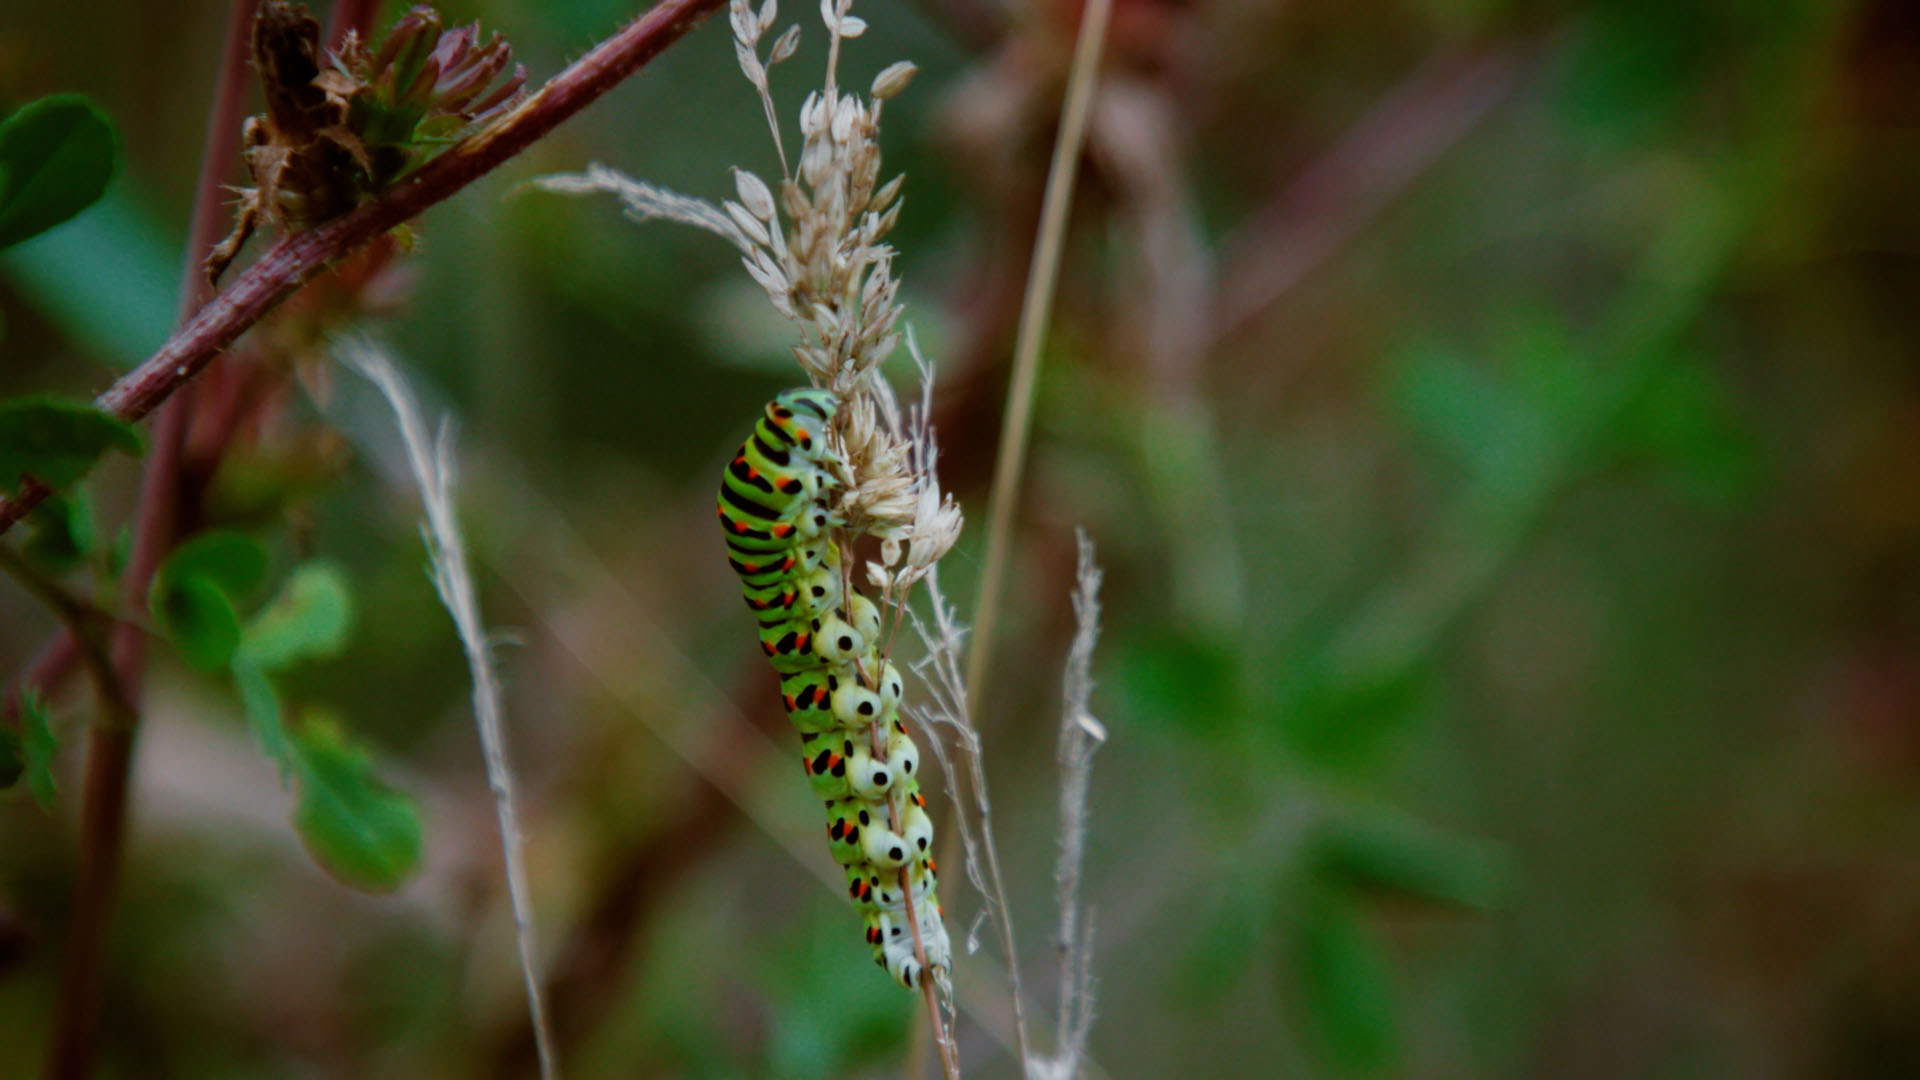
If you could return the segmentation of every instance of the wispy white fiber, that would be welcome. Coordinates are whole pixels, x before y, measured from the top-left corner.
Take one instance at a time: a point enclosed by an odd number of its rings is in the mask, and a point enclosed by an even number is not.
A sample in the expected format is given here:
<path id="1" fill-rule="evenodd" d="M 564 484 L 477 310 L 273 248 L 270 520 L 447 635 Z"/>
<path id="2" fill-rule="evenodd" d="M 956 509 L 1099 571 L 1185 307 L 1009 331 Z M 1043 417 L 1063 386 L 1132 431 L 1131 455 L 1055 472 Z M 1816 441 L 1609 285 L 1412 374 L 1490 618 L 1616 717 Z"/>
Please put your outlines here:
<path id="1" fill-rule="evenodd" d="M 537 969 L 533 915 L 522 850 L 523 842 L 515 806 L 513 776 L 506 749 L 500 688 L 453 504 L 454 475 L 450 426 L 444 421 L 431 441 L 408 385 L 388 357 L 372 343 L 358 338 L 338 344 L 335 355 L 375 384 L 393 409 L 413 475 L 418 486 L 426 519 L 421 530 L 428 554 L 431 580 L 454 622 L 465 653 L 473 686 L 472 702 L 499 827 L 510 901 L 542 1080 L 557 1080 L 560 1076 Z"/>

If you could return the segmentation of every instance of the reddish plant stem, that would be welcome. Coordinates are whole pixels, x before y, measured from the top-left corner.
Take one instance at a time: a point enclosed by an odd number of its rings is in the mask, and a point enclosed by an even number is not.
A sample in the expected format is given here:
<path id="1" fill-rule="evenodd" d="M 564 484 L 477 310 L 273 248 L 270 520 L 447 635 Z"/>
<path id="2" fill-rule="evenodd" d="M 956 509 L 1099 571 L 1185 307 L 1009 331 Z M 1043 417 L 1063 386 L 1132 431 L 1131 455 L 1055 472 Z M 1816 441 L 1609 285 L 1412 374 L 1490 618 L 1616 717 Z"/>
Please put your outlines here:
<path id="1" fill-rule="evenodd" d="M 380 8 L 380 0 L 336 0 L 328 27 L 328 39 L 336 48 L 342 43 L 349 31 L 356 33 L 365 41 L 368 37 L 371 25 Z"/>
<path id="2" fill-rule="evenodd" d="M 1431 166 L 1473 131 L 1518 82 L 1526 51 L 1510 45 L 1449 49 L 1426 60 L 1346 132 L 1342 139 L 1291 180 L 1266 209 L 1239 228 L 1220 258 L 1219 292 L 1210 326 L 1211 344 L 1220 344 L 1251 326 L 1258 316 L 1320 268 Z"/>
<path id="3" fill-rule="evenodd" d="M 28 691 L 37 689 L 48 694 L 79 666 L 81 650 L 77 639 L 64 627 L 44 644 L 23 672 L 8 689 L 5 700 L 5 716 L 9 722 L 17 724 L 24 696 Z"/>
<path id="4" fill-rule="evenodd" d="M 426 164 L 415 176 L 342 217 L 278 241 L 150 358 L 95 399 L 95 406 L 127 421 L 141 420 L 192 379 L 249 327 L 330 263 L 447 198 L 527 148 L 651 60 L 725 2 L 721 0 L 665 0 L 567 68 L 490 129 L 467 140 Z M 45 487 L 29 482 L 12 499 L 0 499 L 0 534 L 10 528 L 47 497 Z"/>
<path id="5" fill-rule="evenodd" d="M 102 962 L 122 862 L 127 802 L 146 637 L 137 625 L 121 621 L 112 629 L 111 660 L 119 695 L 103 702 L 101 719 L 89 729 L 75 892 L 55 1005 L 46 1073 L 49 1080 L 80 1080 L 92 1071 L 101 1003 Z M 224 34 L 222 65 L 210 107 L 180 292 L 179 320 L 185 324 L 212 293 L 200 265 L 222 232 L 222 193 L 237 154 L 247 81 L 251 31 L 259 0 L 232 0 Z M 192 413 L 192 394 L 174 400 L 161 416 L 142 477 L 134 547 L 121 580 L 125 610 L 139 610 L 155 569 L 183 531 L 181 455 Z"/>

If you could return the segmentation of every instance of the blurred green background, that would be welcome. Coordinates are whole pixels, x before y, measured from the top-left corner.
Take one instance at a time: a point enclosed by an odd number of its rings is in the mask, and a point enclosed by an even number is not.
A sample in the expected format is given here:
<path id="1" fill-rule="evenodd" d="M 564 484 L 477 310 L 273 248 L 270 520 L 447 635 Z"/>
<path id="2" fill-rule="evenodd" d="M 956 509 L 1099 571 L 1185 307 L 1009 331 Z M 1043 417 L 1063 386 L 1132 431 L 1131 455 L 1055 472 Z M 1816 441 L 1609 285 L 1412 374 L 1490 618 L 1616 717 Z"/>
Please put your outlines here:
<path id="1" fill-rule="evenodd" d="M 1897 0 L 1119 0 L 1070 235 L 985 723 L 996 816 L 1039 1027 L 1050 1009 L 1055 729 L 1076 525 L 1089 531 L 1109 572 L 1094 708 L 1113 733 L 1094 772 L 1086 899 L 1098 911 L 1096 1061 L 1108 1077 L 1910 1077 L 1920 1071 L 1920 349 L 1920 9 Z M 426 215 L 387 310 L 367 322 L 457 423 L 465 514 L 502 651 L 540 925 L 570 1077 L 899 1076 L 916 1003 L 874 972 L 845 901 L 814 877 L 828 863 L 767 674 L 747 633 L 709 516 L 715 472 L 769 394 L 798 380 L 786 327 L 713 238 L 520 186 L 595 161 L 709 198 L 730 195 L 729 165 L 778 172 L 759 108 L 716 20 L 527 154 Z M 357 377 L 310 362 L 225 480 L 306 467 L 312 492 L 264 523 L 281 563 L 320 553 L 348 567 L 360 613 L 351 649 L 289 682 L 289 698 L 338 713 L 425 809 L 426 866 L 396 897 L 359 896 L 317 870 L 287 823 L 289 798 L 250 743 L 231 689 L 160 658 L 148 682 L 127 866 L 108 964 L 103 1077 L 519 1077 L 533 1074 L 492 817 L 458 647 L 430 586 L 388 415 Z M 844 83 L 909 57 L 923 72 L 885 111 L 887 169 L 907 172 L 898 268 L 919 340 L 938 364 L 943 476 L 973 516 L 946 583 L 970 612 L 1011 342 L 1078 3 L 866 2 Z M 61 89 L 91 94 L 123 130 L 127 163 L 105 204 L 0 259 L 0 393 L 95 392 L 166 336 L 226 5 L 26 2 L 0 11 L 0 110 Z M 51 816 L 18 794 L 0 804 L 0 1076 L 37 1073 L 71 891 L 84 694 L 62 699 L 62 797 Z M 447 15 L 502 29 L 539 81 L 636 10 L 617 0 L 448 0 Z M 971 1077 L 1019 1075 L 984 1023 L 1006 998 L 991 969 L 962 965 L 961 1049 Z M 824 40 L 811 4 L 789 4 L 804 45 L 773 77 L 786 123 L 821 71 Z M 0 659 L 17 671 L 54 623 L 11 584 L 0 592 Z M 93 488 L 103 530 L 128 520 L 136 465 L 111 462 Z M 953 872 L 943 892 L 958 943 L 982 904 Z"/>

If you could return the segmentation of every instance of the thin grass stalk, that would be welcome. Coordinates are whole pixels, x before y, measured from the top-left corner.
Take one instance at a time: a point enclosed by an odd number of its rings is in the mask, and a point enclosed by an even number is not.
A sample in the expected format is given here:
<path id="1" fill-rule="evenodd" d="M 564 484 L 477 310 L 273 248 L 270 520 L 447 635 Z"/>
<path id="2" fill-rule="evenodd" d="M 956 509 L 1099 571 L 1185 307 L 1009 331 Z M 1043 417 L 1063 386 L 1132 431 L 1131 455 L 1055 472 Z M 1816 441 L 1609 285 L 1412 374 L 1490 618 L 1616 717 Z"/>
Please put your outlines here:
<path id="1" fill-rule="evenodd" d="M 1112 0 L 1088 0 L 1082 15 L 1043 201 L 1041 219 L 1016 339 L 1012 377 L 991 489 L 987 551 L 976 603 L 966 680 L 969 698 L 976 708 L 985 697 L 993 636 L 1006 569 L 1032 416 L 1040 352 L 1049 324 L 1062 250 L 1109 13 Z"/>
<path id="2" fill-rule="evenodd" d="M 515 804 L 514 779 L 507 752 L 499 683 L 453 503 L 453 474 L 449 429 L 444 420 L 437 437 L 430 440 L 417 405 L 403 377 L 381 351 L 365 341 L 343 343 L 337 354 L 378 388 L 394 412 L 426 518 L 422 531 L 428 550 L 433 582 L 458 631 L 471 676 L 473 709 L 495 806 L 519 958 L 542 1080 L 558 1080 L 559 1069 L 537 967 L 532 903 L 524 863 L 524 841 Z"/>
<path id="3" fill-rule="evenodd" d="M 1056 757 L 1060 770 L 1060 844 L 1054 873 L 1059 914 L 1056 954 L 1059 971 L 1056 1048 L 1051 1074 L 1057 1080 L 1073 1080 L 1079 1076 L 1092 1019 L 1091 964 L 1092 914 L 1081 915 L 1079 898 L 1087 825 L 1087 801 L 1092 758 L 1107 737 L 1106 728 L 1091 714 L 1092 657 L 1099 638 L 1101 609 L 1099 591 L 1103 577 L 1090 539 L 1081 530 L 1077 534 L 1078 562 L 1072 603 L 1076 619 L 1076 632 L 1070 647 L 1063 682 L 1063 703 Z"/>
<path id="4" fill-rule="evenodd" d="M 1000 931 L 1013 996 L 1016 1043 L 1023 1070 L 1031 1059 L 1016 942 L 992 828 L 977 738 L 979 705 L 986 691 L 995 624 L 1010 545 L 1032 415 L 1040 351 L 1050 319 L 1064 241 L 1110 9 L 1110 0 L 1090 0 L 1082 14 L 1042 205 L 1041 219 L 1017 335 L 1012 377 L 990 499 L 987 552 L 975 612 L 959 714 L 975 738 L 962 746 L 980 824 L 996 926 Z"/>
<path id="5" fill-rule="evenodd" d="M 915 667 L 932 701 L 912 713 L 928 735 L 927 744 L 941 767 L 954 810 L 952 820 L 964 852 L 967 875 L 986 906 L 985 914 L 999 932 L 1007 960 L 1007 976 L 1016 1054 L 1024 1070 L 1030 1058 L 1022 981 L 1017 964 L 1011 917 L 993 835 L 992 807 L 987 788 L 980 735 L 969 719 L 968 691 L 961 672 L 960 650 L 966 631 L 942 592 L 936 565 L 925 580 L 930 612 L 930 623 L 909 608 L 907 614 L 928 655 Z M 956 756 L 966 761 L 966 787 L 978 824 L 978 834 L 963 809 L 970 800 L 962 795 L 960 772 L 952 758 Z M 950 756 L 935 729 L 940 724 L 951 730 L 957 753 Z M 975 935 L 969 931 L 970 950 Z"/>

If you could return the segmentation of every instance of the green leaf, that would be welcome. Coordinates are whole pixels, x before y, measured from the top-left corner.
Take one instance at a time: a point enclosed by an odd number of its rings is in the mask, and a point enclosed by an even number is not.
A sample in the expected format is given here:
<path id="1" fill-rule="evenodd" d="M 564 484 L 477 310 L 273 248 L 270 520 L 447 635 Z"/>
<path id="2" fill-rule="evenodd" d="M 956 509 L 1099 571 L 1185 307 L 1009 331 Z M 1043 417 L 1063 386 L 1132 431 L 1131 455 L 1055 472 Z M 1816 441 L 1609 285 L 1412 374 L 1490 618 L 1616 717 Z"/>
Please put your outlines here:
<path id="1" fill-rule="evenodd" d="M 82 95 L 64 94 L 43 98 L 22 108 L 0 124 L 0 249 L 6 248 L 71 219 L 100 198 L 114 172 L 118 155 L 118 136 L 105 114 Z"/>
<path id="2" fill-rule="evenodd" d="M 1321 874 L 1344 885 L 1397 892 L 1430 901 L 1481 910 L 1500 907 L 1511 894 L 1514 872 L 1511 859 L 1501 847 L 1489 842 L 1446 833 L 1398 815 L 1374 812 L 1323 822 L 1310 839 L 1310 861 Z"/>
<path id="3" fill-rule="evenodd" d="M 178 578 L 204 577 L 236 600 L 252 592 L 266 579 L 267 554 L 260 541 L 241 533 L 229 531 L 211 531 L 197 536 L 175 548 L 156 575 Z"/>
<path id="4" fill-rule="evenodd" d="M 1397 734 L 1408 730 L 1430 707 L 1431 691 L 1426 665 L 1404 662 L 1392 655 L 1341 662 L 1323 655 L 1301 658 L 1292 677 L 1282 684 L 1278 704 L 1277 730 L 1284 742 L 1303 757 L 1321 766 L 1359 767 L 1376 761 Z"/>
<path id="5" fill-rule="evenodd" d="M 50 810 L 56 797 L 57 787 L 52 769 L 57 744 L 51 728 L 49 715 L 37 693 L 29 692 L 22 696 L 21 735 L 26 781 L 35 799 L 43 809 Z"/>
<path id="6" fill-rule="evenodd" d="M 381 782 L 372 772 L 367 752 L 349 743 L 336 722 L 318 716 L 307 721 L 295 735 L 296 770 L 300 787 L 293 822 L 316 861 L 342 883 L 371 892 L 392 892 L 418 868 L 422 848 L 422 827 L 413 798 Z"/>
<path id="7" fill-rule="evenodd" d="M 1244 712 L 1238 654 L 1233 646 L 1211 635 L 1157 628 L 1122 643 L 1123 659 L 1114 666 L 1124 684 L 1125 698 L 1136 706 L 1136 718 L 1143 723 L 1154 723 L 1214 735 L 1237 722 Z"/>
<path id="8" fill-rule="evenodd" d="M 1725 386 L 1698 362 L 1676 362 L 1648 382 L 1644 389 L 1623 409 L 1612 431 L 1620 455 L 1659 468 L 1663 480 L 1685 495 L 1711 506 L 1731 507 L 1748 497 L 1758 485 L 1760 470 L 1755 440 L 1729 399 Z"/>
<path id="9" fill-rule="evenodd" d="M 333 563 L 318 561 L 297 566 L 272 604 L 255 616 L 245 629 L 241 644 L 241 655 L 264 672 L 282 669 L 302 660 L 327 658 L 337 654 L 346 642 L 353 620 L 353 608 L 350 590 L 343 572 Z"/>
<path id="10" fill-rule="evenodd" d="M 260 750 L 276 764 L 283 784 L 287 781 L 294 767 L 294 756 L 284 724 L 282 705 L 271 679 L 242 650 L 233 657 L 231 669 L 250 729 Z"/>
<path id="11" fill-rule="evenodd" d="M 209 672 L 230 664 L 241 641 L 241 624 L 234 597 L 254 591 L 266 574 L 266 554 L 260 542 L 237 532 L 213 532 L 201 535 L 177 548 L 157 571 L 149 594 L 149 607 L 158 624 L 192 667 Z"/>
<path id="12" fill-rule="evenodd" d="M 204 671 L 218 670 L 230 662 L 240 642 L 239 616 L 230 598 L 207 577 L 192 576 L 163 583 L 157 579 L 150 600 L 150 608 L 163 633 L 172 641 L 189 665 Z"/>
<path id="13" fill-rule="evenodd" d="M 56 494 L 48 498 L 29 519 L 30 535 L 22 547 L 23 553 L 39 566 L 57 572 L 69 570 L 86 560 L 97 548 L 98 537 L 90 501 L 80 494 L 69 497 Z"/>
<path id="14" fill-rule="evenodd" d="M 1410 348 L 1388 369 L 1386 391 L 1392 405 L 1415 436 L 1470 472 L 1479 473 L 1511 451 L 1517 408 L 1510 388 L 1466 354 L 1439 343 L 1424 343 Z"/>
<path id="15" fill-rule="evenodd" d="M 115 448 L 135 456 L 142 452 L 142 441 L 131 426 L 84 403 L 41 397 L 24 397 L 0 403 L 0 486 L 14 488 L 27 473 L 53 488 L 68 486 L 84 476 L 104 453 Z"/>
<path id="16" fill-rule="evenodd" d="M 1222 1000 L 1238 992 L 1254 962 L 1260 957 L 1264 926 L 1275 900 L 1271 868 L 1264 864 L 1235 866 L 1227 871 L 1212 895 L 1184 906 L 1183 924 L 1193 930 L 1177 972 L 1169 982 L 1168 997 L 1182 1008 L 1215 1009 Z"/>
<path id="17" fill-rule="evenodd" d="M 1293 917 L 1290 973 L 1297 979 L 1302 1011 L 1316 1038 L 1343 1075 L 1370 1076 L 1389 1071 L 1399 1057 L 1399 1027 L 1391 972 L 1376 943 L 1370 938 L 1349 901 L 1336 895 L 1321 894 L 1310 897 Z"/>

